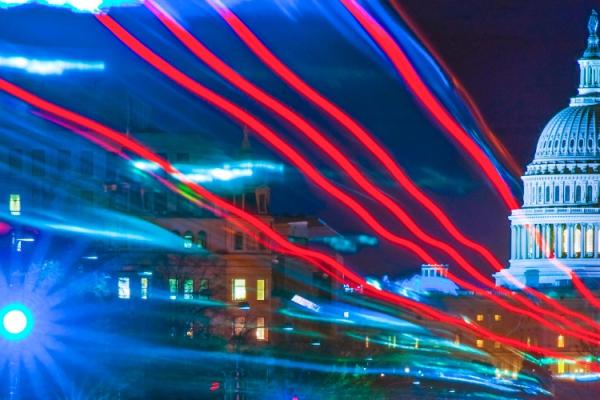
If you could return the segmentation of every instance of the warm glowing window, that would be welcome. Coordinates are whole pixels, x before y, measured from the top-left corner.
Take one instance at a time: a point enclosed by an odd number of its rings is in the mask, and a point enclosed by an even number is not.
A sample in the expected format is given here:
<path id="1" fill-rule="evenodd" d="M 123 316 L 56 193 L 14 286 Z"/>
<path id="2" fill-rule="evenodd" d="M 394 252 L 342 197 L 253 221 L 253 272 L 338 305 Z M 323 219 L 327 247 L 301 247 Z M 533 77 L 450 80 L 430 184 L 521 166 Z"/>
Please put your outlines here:
<path id="1" fill-rule="evenodd" d="M 417 349 L 419 348 L 419 340 L 417 337 L 415 340 L 414 348 Z"/>
<path id="2" fill-rule="evenodd" d="M 257 279 L 256 294 L 256 298 L 258 301 L 262 301 L 265 300 L 265 280 L 263 279 L 259 279 L 258 281 Z"/>
<path id="3" fill-rule="evenodd" d="M 9 199 L 9 210 L 12 216 L 17 216 L 21 214 L 21 201 L 20 194 L 10 194 Z"/>
<path id="4" fill-rule="evenodd" d="M 246 323 L 245 317 L 236 317 L 234 320 L 233 333 L 234 335 L 239 336 L 243 334 L 244 332 L 245 327 Z"/>
<path id="5" fill-rule="evenodd" d="M 502 316 L 499 314 L 495 314 L 494 317 L 494 321 L 498 322 L 502 320 Z"/>
<path id="6" fill-rule="evenodd" d="M 500 342 L 494 342 L 494 347 L 495 349 L 499 349 L 501 346 Z"/>
<path id="7" fill-rule="evenodd" d="M 169 278 L 169 295 L 170 299 L 174 300 L 177 298 L 178 290 L 178 280 L 175 278 Z"/>
<path id="8" fill-rule="evenodd" d="M 118 280 L 118 298 L 123 299 L 129 299 L 130 297 L 130 281 L 129 277 L 119 277 Z"/>
<path id="9" fill-rule="evenodd" d="M 365 336 L 365 348 L 369 348 L 370 342 L 370 340 L 368 336 Z"/>
<path id="10" fill-rule="evenodd" d="M 532 346 L 531 345 L 531 338 L 528 336 L 526 339 L 527 348 L 528 347 Z"/>
<path id="11" fill-rule="evenodd" d="M 477 314 L 476 317 L 476 321 L 480 322 L 484 320 L 484 315 L 482 314 Z"/>
<path id="12" fill-rule="evenodd" d="M 565 372 L 565 363 L 564 359 L 559 359 L 557 362 L 557 373 L 560 374 L 564 374 Z"/>
<path id="13" fill-rule="evenodd" d="M 257 318 L 256 329 L 256 336 L 257 340 L 262 341 L 268 340 L 267 339 L 267 329 L 265 325 L 265 318 L 263 317 L 259 317 Z"/>
<path id="14" fill-rule="evenodd" d="M 184 299 L 188 300 L 193 299 L 194 287 L 194 283 L 193 279 L 188 279 L 184 280 L 183 290 L 184 294 Z"/>
<path id="15" fill-rule="evenodd" d="M 148 298 L 149 286 L 149 278 L 145 277 L 142 277 L 140 280 L 140 295 L 142 299 L 146 299 Z"/>
<path id="16" fill-rule="evenodd" d="M 560 348 L 564 348 L 565 346 L 565 339 L 563 335 L 562 334 L 557 337 L 557 347 Z"/>
<path id="17" fill-rule="evenodd" d="M 232 290 L 232 299 L 235 301 L 242 301 L 246 300 L 246 280 L 244 279 L 233 279 Z"/>
<path id="18" fill-rule="evenodd" d="M 484 346 L 484 340 L 482 339 L 477 339 L 476 342 L 476 347 L 481 348 L 485 347 Z"/>

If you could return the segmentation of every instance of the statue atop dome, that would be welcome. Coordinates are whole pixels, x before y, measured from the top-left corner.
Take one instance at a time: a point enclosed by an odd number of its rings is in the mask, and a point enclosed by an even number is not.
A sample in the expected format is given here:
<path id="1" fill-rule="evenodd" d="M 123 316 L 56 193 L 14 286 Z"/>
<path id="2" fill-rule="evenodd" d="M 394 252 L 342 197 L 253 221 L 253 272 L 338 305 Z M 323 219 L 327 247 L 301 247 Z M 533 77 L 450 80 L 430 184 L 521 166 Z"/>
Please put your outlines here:
<path id="1" fill-rule="evenodd" d="M 598 14 L 594 8 L 591 13 L 588 23 L 588 30 L 589 34 L 588 39 L 588 45 L 584 53 L 584 58 L 600 57 L 599 39 L 597 34 L 598 28 Z"/>

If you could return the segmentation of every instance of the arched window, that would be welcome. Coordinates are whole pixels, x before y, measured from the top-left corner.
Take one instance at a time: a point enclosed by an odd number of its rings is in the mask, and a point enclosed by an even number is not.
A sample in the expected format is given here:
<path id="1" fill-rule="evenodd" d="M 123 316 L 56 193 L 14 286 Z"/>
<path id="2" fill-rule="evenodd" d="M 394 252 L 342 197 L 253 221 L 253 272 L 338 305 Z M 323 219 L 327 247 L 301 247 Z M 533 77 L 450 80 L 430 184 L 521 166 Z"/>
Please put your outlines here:
<path id="1" fill-rule="evenodd" d="M 581 257 L 581 253 L 582 235 L 581 226 L 582 225 L 578 224 L 575 226 L 574 233 L 573 248 L 574 252 L 574 256 L 577 258 Z"/>
<path id="2" fill-rule="evenodd" d="M 554 202 L 556 203 L 560 201 L 560 197 L 559 186 L 555 186 L 554 189 Z"/>
<path id="3" fill-rule="evenodd" d="M 197 244 L 199 248 L 206 249 L 207 247 L 207 237 L 206 232 L 202 230 L 198 232 L 197 240 Z"/>
<path id="4" fill-rule="evenodd" d="M 193 235 L 191 231 L 186 231 L 184 234 L 183 238 L 184 240 L 184 247 L 187 248 L 191 248 L 193 244 Z"/>
<path id="5" fill-rule="evenodd" d="M 537 202 L 540 203 L 542 202 L 542 187 L 540 186 L 538 186 L 538 189 Z"/>
<path id="6" fill-rule="evenodd" d="M 550 187 L 548 186 L 546 186 L 545 191 L 545 202 L 548 203 L 550 202 Z"/>
<path id="7" fill-rule="evenodd" d="M 576 188 L 575 193 L 575 202 L 581 202 L 582 193 L 582 189 L 580 185 L 579 184 Z"/>
<path id="8" fill-rule="evenodd" d="M 585 201 L 589 203 L 593 201 L 592 196 L 592 186 L 590 185 L 588 185 L 586 189 L 586 197 Z"/>
<path id="9" fill-rule="evenodd" d="M 570 186 L 566 186 L 564 190 L 565 191 L 564 196 L 564 201 L 566 202 L 570 202 Z"/>

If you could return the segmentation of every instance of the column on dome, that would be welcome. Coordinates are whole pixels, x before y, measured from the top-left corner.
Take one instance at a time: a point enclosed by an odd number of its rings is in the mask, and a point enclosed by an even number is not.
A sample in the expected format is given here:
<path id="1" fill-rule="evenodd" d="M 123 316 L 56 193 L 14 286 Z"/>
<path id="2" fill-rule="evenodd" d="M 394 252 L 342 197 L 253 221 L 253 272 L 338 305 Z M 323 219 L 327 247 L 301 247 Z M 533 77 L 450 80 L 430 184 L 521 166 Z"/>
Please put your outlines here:
<path id="1" fill-rule="evenodd" d="M 515 249 L 516 245 L 516 227 L 513 225 L 511 225 L 511 234 L 510 253 L 510 257 L 511 259 L 515 259 L 516 257 L 516 253 Z"/>
<path id="2" fill-rule="evenodd" d="M 519 226 L 520 248 L 520 259 L 526 259 L 527 257 L 527 232 L 526 230 L 527 226 L 525 225 L 521 225 Z"/>
<path id="3" fill-rule="evenodd" d="M 599 224 L 595 223 L 594 226 L 594 233 L 595 231 L 594 238 L 594 257 L 599 257 L 600 255 L 600 228 Z"/>
<path id="4" fill-rule="evenodd" d="M 568 232 L 567 237 L 568 235 L 567 246 L 567 256 L 568 258 L 572 258 L 574 257 L 573 246 L 573 234 L 574 228 L 573 224 L 567 224 L 567 228 Z"/>

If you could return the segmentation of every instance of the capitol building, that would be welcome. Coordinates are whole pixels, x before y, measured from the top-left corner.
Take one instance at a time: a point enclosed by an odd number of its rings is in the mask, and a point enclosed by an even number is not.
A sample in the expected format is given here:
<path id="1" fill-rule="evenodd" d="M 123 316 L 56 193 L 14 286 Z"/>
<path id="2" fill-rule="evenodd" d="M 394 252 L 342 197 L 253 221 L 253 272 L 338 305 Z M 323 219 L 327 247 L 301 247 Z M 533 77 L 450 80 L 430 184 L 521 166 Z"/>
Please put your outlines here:
<path id="1" fill-rule="evenodd" d="M 533 161 L 527 167 L 523 178 L 524 190 L 523 207 L 512 211 L 510 218 L 511 246 L 509 267 L 494 275 L 498 285 L 514 287 L 516 282 L 509 279 L 508 274 L 530 287 L 570 285 L 569 269 L 585 280 L 600 279 L 600 54 L 597 13 L 593 11 L 588 24 L 589 35 L 586 49 L 579 60 L 580 80 L 577 96 L 571 98 L 569 106 L 559 112 L 547 123 L 540 136 Z"/>

